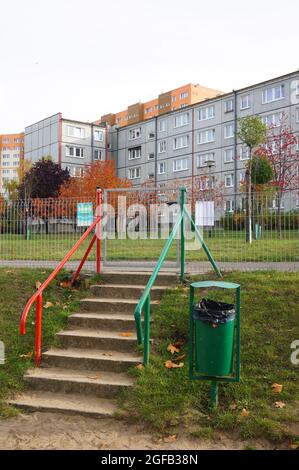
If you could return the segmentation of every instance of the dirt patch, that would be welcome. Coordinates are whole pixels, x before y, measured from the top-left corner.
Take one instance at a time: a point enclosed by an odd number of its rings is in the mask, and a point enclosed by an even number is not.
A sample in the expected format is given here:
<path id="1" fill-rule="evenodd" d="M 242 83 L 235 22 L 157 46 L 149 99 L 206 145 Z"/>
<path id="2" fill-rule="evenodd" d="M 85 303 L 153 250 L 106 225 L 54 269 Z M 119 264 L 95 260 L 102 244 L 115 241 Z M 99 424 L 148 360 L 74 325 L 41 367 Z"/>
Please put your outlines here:
<path id="1" fill-rule="evenodd" d="M 217 450 L 244 449 L 249 443 L 244 441 L 234 440 L 225 435 L 217 435 L 214 440 L 197 439 L 184 434 L 179 434 L 174 442 L 167 443 L 150 433 L 148 429 L 142 424 L 129 424 L 124 421 L 113 419 L 97 419 L 53 413 L 38 413 L 22 414 L 12 418 L 0 420 L 0 450 L 38 449 L 93 450 L 141 450 L 169 450 L 173 449 L 194 450 L 213 449 Z M 275 447 L 266 441 L 264 442 L 250 442 L 250 446 L 256 449 L 270 449 Z"/>

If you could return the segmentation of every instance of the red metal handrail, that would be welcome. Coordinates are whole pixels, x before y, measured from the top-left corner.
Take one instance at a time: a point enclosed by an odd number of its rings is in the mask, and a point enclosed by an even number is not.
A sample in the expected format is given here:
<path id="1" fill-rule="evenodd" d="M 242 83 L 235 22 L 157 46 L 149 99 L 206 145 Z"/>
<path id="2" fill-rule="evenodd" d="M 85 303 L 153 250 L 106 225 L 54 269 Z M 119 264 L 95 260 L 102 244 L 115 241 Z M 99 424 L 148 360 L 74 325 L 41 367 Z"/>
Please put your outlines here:
<path id="1" fill-rule="evenodd" d="M 40 365 L 41 355 L 42 317 L 42 294 L 43 292 L 61 270 L 91 232 L 100 222 L 100 215 L 99 215 L 73 247 L 35 293 L 28 301 L 22 313 L 20 325 L 20 331 L 22 335 L 26 335 L 26 320 L 31 308 L 36 300 L 36 321 L 35 326 L 36 326 L 35 349 L 35 360 L 38 367 Z M 78 276 L 87 257 L 98 235 L 94 235 L 79 266 L 72 279 L 71 284 L 72 285 Z M 97 265 L 99 262 L 97 259 Z"/>

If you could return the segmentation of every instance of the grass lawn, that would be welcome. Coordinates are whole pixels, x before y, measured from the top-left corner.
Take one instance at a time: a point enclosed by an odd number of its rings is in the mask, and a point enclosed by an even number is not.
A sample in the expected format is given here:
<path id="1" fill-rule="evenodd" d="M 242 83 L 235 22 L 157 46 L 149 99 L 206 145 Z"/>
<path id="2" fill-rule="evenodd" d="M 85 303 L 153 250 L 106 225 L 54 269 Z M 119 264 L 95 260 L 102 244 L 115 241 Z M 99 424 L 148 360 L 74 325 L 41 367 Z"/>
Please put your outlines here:
<path id="1" fill-rule="evenodd" d="M 16 269 L 10 270 L 6 269 L 0 269 L 0 340 L 4 342 L 6 356 L 5 364 L 0 366 L 0 417 L 12 415 L 15 411 L 6 405 L 4 400 L 8 393 L 22 389 L 23 385 L 23 372 L 33 364 L 34 358 L 22 358 L 21 355 L 31 355 L 34 351 L 34 345 L 35 329 L 34 325 L 35 315 L 35 308 L 33 307 L 27 321 L 27 335 L 21 336 L 19 332 L 19 325 L 21 313 L 27 301 L 34 292 L 36 281 L 44 281 L 52 271 L 23 269 Z M 54 280 L 46 290 L 43 297 L 43 306 L 48 300 L 54 306 L 43 310 L 43 328 L 42 347 L 45 348 L 53 344 L 55 333 L 65 325 L 69 313 L 75 311 L 79 304 L 79 300 L 82 295 L 86 295 L 83 290 L 70 290 L 59 287 Z M 62 272 L 60 279 L 64 276 Z"/>
<path id="2" fill-rule="evenodd" d="M 278 238 L 276 231 L 265 231 L 260 240 L 254 240 L 250 246 L 245 240 L 245 232 L 220 231 L 212 233 L 211 239 L 205 232 L 205 240 L 216 261 L 230 262 L 257 261 L 299 261 L 299 234 L 296 230 L 284 232 L 282 239 Z M 77 241 L 80 234 L 56 235 L 33 235 L 29 241 L 18 235 L 10 235 L 0 234 L 0 260 L 61 260 Z M 152 240 L 148 239 L 124 240 L 107 240 L 107 260 L 157 260 L 167 240 Z M 186 261 L 197 261 L 206 260 L 206 256 L 196 241 L 189 251 L 187 244 Z M 75 260 L 81 259 L 88 245 L 87 240 L 84 245 L 78 249 L 73 258 Z M 176 242 L 174 242 L 169 251 L 167 260 L 176 260 Z M 95 260 L 95 250 L 92 250 L 89 259 Z"/>
<path id="3" fill-rule="evenodd" d="M 292 443 L 299 443 L 299 395 L 298 366 L 292 365 L 290 359 L 292 341 L 299 339 L 298 303 L 299 299 L 299 273 L 256 272 L 250 273 L 233 272 L 226 275 L 223 280 L 239 282 L 242 288 L 241 359 L 241 384 L 220 384 L 219 389 L 219 406 L 216 411 L 210 410 L 210 382 L 189 381 L 187 351 L 188 325 L 188 301 L 189 289 L 181 287 L 166 293 L 160 304 L 155 310 L 155 321 L 151 332 L 155 340 L 150 366 L 142 370 L 133 369 L 132 374 L 137 376 L 137 385 L 129 394 L 122 397 L 122 406 L 133 418 L 145 420 L 160 432 L 173 435 L 181 430 L 188 431 L 194 436 L 211 438 L 215 430 L 229 432 L 244 439 L 261 438 Z M 185 354 L 184 367 L 176 369 L 167 369 L 164 365 L 165 361 Z M 232 301 L 231 293 L 213 290 L 209 290 L 209 298 Z M 183 339 L 181 350 L 173 356 L 167 350 L 167 345 Z M 282 393 L 276 394 L 270 389 L 274 382 L 283 385 Z M 283 408 L 275 408 L 275 402 L 283 402 Z M 207 292 L 198 292 L 198 297 L 207 296 Z M 214 278 L 211 274 L 196 279 Z"/>

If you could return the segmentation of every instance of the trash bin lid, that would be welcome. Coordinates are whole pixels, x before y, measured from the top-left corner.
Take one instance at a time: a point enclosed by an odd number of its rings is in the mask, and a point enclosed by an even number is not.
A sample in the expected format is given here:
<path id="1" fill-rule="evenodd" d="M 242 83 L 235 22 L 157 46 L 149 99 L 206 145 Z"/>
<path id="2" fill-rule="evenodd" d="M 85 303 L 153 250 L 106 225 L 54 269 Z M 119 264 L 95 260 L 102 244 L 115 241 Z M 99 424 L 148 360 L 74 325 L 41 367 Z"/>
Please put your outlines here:
<path id="1" fill-rule="evenodd" d="M 195 282 L 191 284 L 191 287 L 196 288 L 212 287 L 216 287 L 228 289 L 236 289 L 240 288 L 240 285 L 235 283 L 226 282 L 220 281 L 202 281 L 198 282 Z"/>

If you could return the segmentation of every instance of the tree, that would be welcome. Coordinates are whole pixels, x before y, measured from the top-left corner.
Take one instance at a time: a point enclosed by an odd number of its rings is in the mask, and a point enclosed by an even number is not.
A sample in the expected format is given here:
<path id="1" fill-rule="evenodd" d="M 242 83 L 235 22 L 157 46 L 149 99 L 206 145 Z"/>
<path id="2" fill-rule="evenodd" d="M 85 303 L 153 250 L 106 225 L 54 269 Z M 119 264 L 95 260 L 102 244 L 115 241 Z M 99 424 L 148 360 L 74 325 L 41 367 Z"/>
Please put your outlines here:
<path id="1" fill-rule="evenodd" d="M 263 155 L 259 156 L 255 155 L 252 157 L 251 168 L 252 187 L 256 190 L 259 186 L 267 184 L 271 182 L 273 177 L 273 170 L 271 165 L 267 157 Z"/>
<path id="2" fill-rule="evenodd" d="M 245 174 L 246 196 L 246 240 L 248 243 L 252 243 L 252 206 L 251 195 L 252 191 L 251 170 L 253 150 L 258 146 L 264 142 L 266 138 L 266 125 L 261 121 L 260 117 L 256 116 L 248 116 L 244 118 L 239 120 L 239 127 L 238 136 L 241 141 L 248 147 L 249 151 L 249 159 Z"/>
<path id="3" fill-rule="evenodd" d="M 8 199 L 10 200 L 14 200 L 18 199 L 19 195 L 19 186 L 23 183 L 25 176 L 25 175 L 30 169 L 32 165 L 32 163 L 31 162 L 27 160 L 21 159 L 20 164 L 17 170 L 17 174 L 19 178 L 6 181 L 3 185 L 6 193 L 8 194 Z"/>
<path id="4" fill-rule="evenodd" d="M 60 187 L 70 179 L 69 171 L 61 168 L 60 165 L 53 162 L 50 157 L 46 157 L 32 165 L 32 167 L 25 174 L 24 178 L 19 187 L 19 198 L 26 200 L 30 198 L 54 198 L 58 196 Z"/>
<path id="5" fill-rule="evenodd" d="M 284 192 L 288 190 L 297 189 L 299 185 L 299 152 L 295 150 L 298 139 L 293 132 L 292 128 L 287 124 L 287 115 L 283 112 L 277 126 L 273 125 L 268 128 L 266 141 L 257 149 L 256 154 L 259 155 L 265 155 L 271 164 L 273 173 L 273 185 L 276 189 L 277 199 L 277 222 L 277 230 L 281 235 L 281 203 Z"/>
<path id="6" fill-rule="evenodd" d="M 97 188 L 103 189 L 122 188 L 127 188 L 132 186 L 129 180 L 117 177 L 114 162 L 110 160 L 104 162 L 100 161 L 87 165 L 84 169 L 84 175 L 80 178 L 72 178 L 62 185 L 59 192 L 59 198 L 65 198 L 77 197 L 93 199 L 95 196 Z"/>

